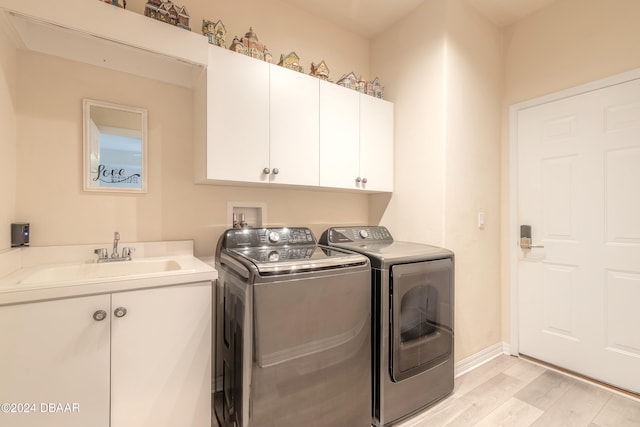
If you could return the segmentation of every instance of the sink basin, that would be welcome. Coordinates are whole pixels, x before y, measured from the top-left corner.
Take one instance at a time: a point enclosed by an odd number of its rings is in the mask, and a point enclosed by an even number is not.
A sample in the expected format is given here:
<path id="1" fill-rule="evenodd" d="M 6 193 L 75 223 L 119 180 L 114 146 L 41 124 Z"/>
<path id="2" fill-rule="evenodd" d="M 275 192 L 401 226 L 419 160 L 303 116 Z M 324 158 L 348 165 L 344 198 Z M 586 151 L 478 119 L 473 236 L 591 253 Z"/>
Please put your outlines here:
<path id="1" fill-rule="evenodd" d="M 181 270 L 181 265 L 174 260 L 161 259 L 163 260 L 142 260 L 104 263 L 93 263 L 65 265 L 46 267 L 35 270 L 20 281 L 21 284 L 31 284 L 65 282 L 89 281 L 104 278 L 111 278 L 125 276 L 135 276 L 160 274 L 173 271 Z"/>

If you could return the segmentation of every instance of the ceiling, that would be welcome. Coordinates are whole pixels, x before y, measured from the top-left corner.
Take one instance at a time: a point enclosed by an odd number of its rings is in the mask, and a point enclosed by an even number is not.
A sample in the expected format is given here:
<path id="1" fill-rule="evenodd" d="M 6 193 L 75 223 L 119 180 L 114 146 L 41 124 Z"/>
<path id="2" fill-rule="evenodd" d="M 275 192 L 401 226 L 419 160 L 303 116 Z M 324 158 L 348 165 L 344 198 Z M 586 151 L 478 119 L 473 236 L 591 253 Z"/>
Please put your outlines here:
<path id="1" fill-rule="evenodd" d="M 295 5 L 313 14 L 359 34 L 370 37 L 393 24 L 423 3 L 426 0 L 283 0 L 287 3 Z M 465 0 L 494 23 L 500 26 L 509 25 L 557 0 Z"/>

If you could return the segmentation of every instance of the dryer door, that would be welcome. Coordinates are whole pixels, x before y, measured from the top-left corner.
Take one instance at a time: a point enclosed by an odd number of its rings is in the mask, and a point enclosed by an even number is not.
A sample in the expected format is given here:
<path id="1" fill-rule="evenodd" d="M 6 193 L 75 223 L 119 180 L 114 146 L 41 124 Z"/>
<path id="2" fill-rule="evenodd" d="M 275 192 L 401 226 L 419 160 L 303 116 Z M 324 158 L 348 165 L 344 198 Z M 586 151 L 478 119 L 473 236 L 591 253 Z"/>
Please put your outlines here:
<path id="1" fill-rule="evenodd" d="M 395 265 L 391 267 L 391 319 L 390 372 L 392 380 L 397 382 L 416 375 L 441 363 L 451 356 L 453 351 L 453 258 L 406 264 Z"/>

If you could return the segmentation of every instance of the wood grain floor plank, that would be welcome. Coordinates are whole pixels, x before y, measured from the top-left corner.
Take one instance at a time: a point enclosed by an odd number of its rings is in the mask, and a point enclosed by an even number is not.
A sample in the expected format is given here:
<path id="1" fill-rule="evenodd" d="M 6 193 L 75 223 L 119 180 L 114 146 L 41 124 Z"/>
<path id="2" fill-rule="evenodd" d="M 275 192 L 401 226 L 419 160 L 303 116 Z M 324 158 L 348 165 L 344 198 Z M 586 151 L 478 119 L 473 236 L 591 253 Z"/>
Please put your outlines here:
<path id="1" fill-rule="evenodd" d="M 558 400 L 576 381 L 565 375 L 552 371 L 547 370 L 531 382 L 514 396 L 529 404 L 542 410 L 546 410 Z"/>
<path id="2" fill-rule="evenodd" d="M 450 422 L 445 425 L 453 427 L 470 426 L 478 422 L 513 396 L 515 392 L 522 388 L 525 383 L 518 379 L 507 375 L 503 373 L 499 373 L 484 383 L 475 388 L 463 397 L 472 400 L 473 404 L 462 412 Z"/>
<path id="3" fill-rule="evenodd" d="M 499 407 L 484 418 L 478 423 L 473 427 L 528 427 L 545 412 L 516 398 L 512 397 Z"/>
<path id="4" fill-rule="evenodd" d="M 640 402 L 635 401 L 618 395 L 613 395 L 593 421 L 596 426 L 603 427 L 635 427 L 640 426 Z"/>
<path id="5" fill-rule="evenodd" d="M 581 427 L 588 426 L 595 416 L 599 413 L 606 403 L 612 397 L 612 393 L 582 382 L 574 382 L 569 389 L 546 410 L 543 415 L 534 422 L 531 426 L 538 427 Z"/>

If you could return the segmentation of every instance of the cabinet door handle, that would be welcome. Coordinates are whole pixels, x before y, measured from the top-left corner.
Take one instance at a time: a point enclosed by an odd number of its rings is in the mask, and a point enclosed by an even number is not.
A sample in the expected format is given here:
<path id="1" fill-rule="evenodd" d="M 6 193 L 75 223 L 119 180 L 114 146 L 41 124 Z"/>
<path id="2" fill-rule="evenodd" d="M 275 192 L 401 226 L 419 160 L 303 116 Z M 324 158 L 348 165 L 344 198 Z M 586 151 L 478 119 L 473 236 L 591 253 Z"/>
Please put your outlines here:
<path id="1" fill-rule="evenodd" d="M 267 175 L 271 173 L 270 169 L 265 167 L 263 170 L 263 172 L 266 176 Z"/>
<path id="2" fill-rule="evenodd" d="M 366 177 L 362 179 L 362 183 L 365 184 L 367 183 L 367 178 Z"/>
<path id="3" fill-rule="evenodd" d="M 273 170 L 273 174 L 276 175 L 279 173 L 279 169 L 278 168 L 274 168 Z"/>
<path id="4" fill-rule="evenodd" d="M 102 310 L 97 310 L 99 311 L 95 311 L 93 315 L 93 319 L 97 321 L 101 321 L 105 319 L 107 315 L 106 311 Z"/>
<path id="5" fill-rule="evenodd" d="M 358 183 L 359 183 L 363 180 L 358 176 L 355 181 Z"/>
<path id="6" fill-rule="evenodd" d="M 127 313 L 127 312 L 126 308 L 122 307 L 119 307 L 114 310 L 114 315 L 119 318 L 120 318 L 124 317 Z"/>

